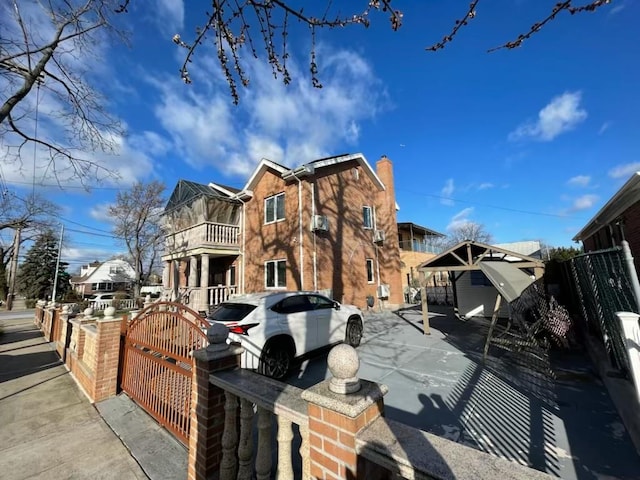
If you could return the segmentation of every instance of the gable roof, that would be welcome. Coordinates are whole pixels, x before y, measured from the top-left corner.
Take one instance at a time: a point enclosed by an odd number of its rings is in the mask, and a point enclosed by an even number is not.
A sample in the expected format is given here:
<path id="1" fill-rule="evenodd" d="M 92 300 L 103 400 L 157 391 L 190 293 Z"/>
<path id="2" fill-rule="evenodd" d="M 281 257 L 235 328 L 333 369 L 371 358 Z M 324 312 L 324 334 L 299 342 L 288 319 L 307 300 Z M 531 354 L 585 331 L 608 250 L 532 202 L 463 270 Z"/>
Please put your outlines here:
<path id="1" fill-rule="evenodd" d="M 438 255 L 421 264 L 417 269 L 428 271 L 444 271 L 448 270 L 455 271 L 477 270 L 481 269 L 480 264 L 483 260 L 492 261 L 503 261 L 511 263 L 519 268 L 538 267 L 544 267 L 544 263 L 541 260 L 502 248 L 478 242 L 468 240 L 459 243 Z"/>
<path id="2" fill-rule="evenodd" d="M 267 159 L 263 158 L 259 163 L 249 179 L 247 183 L 240 193 L 247 192 L 251 192 L 262 176 L 268 169 L 274 170 L 280 174 L 282 174 L 288 170 L 287 168 L 277 163 Z"/>
<path id="3" fill-rule="evenodd" d="M 629 179 L 580 231 L 573 237 L 572 241 L 582 241 L 596 233 L 597 231 L 615 221 L 623 212 L 636 203 L 640 201 L 640 172 L 635 172 Z"/>

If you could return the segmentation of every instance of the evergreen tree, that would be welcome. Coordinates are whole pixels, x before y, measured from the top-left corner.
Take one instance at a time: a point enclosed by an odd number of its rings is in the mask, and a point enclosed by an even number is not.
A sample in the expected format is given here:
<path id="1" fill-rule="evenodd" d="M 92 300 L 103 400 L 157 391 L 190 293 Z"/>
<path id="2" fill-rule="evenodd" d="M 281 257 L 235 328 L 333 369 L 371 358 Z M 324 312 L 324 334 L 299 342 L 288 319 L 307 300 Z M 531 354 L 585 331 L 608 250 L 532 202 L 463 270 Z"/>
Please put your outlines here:
<path id="1" fill-rule="evenodd" d="M 50 229 L 37 237 L 34 244 L 27 253 L 24 263 L 20 266 L 17 279 L 17 290 L 27 298 L 34 299 L 47 299 L 51 297 L 54 285 L 58 252 L 58 238 Z M 69 275 L 66 271 L 68 263 L 60 262 L 58 273 L 58 279 L 56 297 L 62 296 L 69 288 Z"/>

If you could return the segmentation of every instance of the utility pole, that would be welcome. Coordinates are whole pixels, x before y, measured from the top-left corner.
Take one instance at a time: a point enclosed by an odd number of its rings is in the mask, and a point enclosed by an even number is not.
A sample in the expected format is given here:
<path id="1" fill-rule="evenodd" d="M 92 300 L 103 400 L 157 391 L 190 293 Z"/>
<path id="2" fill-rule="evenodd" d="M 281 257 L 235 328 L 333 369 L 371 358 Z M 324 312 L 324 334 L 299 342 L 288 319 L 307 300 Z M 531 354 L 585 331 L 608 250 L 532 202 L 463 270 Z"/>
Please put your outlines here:
<path id="1" fill-rule="evenodd" d="M 13 252 L 11 262 L 9 273 L 9 279 L 8 283 L 9 291 L 7 297 L 7 310 L 12 310 L 13 302 L 15 293 L 16 279 L 17 275 L 18 259 L 21 235 L 22 225 L 18 225 L 15 231 L 14 238 Z"/>

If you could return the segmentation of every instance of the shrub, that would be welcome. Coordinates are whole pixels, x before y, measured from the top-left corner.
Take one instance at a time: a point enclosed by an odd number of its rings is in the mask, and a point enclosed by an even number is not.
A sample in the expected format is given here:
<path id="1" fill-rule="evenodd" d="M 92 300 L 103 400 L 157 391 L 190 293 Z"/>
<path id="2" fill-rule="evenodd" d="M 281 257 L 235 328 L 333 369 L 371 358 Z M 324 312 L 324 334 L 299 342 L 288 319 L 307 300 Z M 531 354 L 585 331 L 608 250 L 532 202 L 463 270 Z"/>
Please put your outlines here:
<path id="1" fill-rule="evenodd" d="M 25 307 L 29 309 L 34 308 L 36 307 L 37 299 L 30 298 L 26 298 L 28 299 L 25 299 Z"/>

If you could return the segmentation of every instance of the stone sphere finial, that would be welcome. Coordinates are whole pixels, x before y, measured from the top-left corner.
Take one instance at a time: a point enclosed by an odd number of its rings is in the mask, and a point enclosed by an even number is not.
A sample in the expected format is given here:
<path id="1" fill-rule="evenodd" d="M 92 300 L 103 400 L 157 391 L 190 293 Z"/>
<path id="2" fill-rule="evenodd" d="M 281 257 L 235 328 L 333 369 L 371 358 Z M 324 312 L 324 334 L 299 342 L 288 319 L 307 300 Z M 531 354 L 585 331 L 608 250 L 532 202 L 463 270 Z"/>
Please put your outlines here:
<path id="1" fill-rule="evenodd" d="M 357 375 L 360 365 L 359 357 L 356 351 L 352 346 L 345 344 L 340 344 L 333 348 L 330 352 L 327 359 L 328 367 L 333 377 L 331 379 L 329 383 L 329 388 L 333 393 L 348 394 L 359 391 L 361 387 L 360 382 Z"/>
<path id="2" fill-rule="evenodd" d="M 229 331 L 227 327 L 221 324 L 217 323 L 213 323 L 207 330 L 207 337 L 209 341 L 209 345 L 206 349 L 211 352 L 227 350 L 230 347 L 227 343 L 227 339 L 229 335 Z"/>
<path id="3" fill-rule="evenodd" d="M 90 317 L 92 316 L 94 312 L 93 308 L 89 307 L 85 309 L 84 312 L 83 311 L 85 317 Z"/>
<path id="4" fill-rule="evenodd" d="M 62 306 L 62 314 L 69 314 L 70 312 L 70 305 L 66 304 Z"/>
<path id="5" fill-rule="evenodd" d="M 111 306 L 108 306 L 104 311 L 104 317 L 107 318 L 113 318 L 116 310 L 115 307 Z"/>

